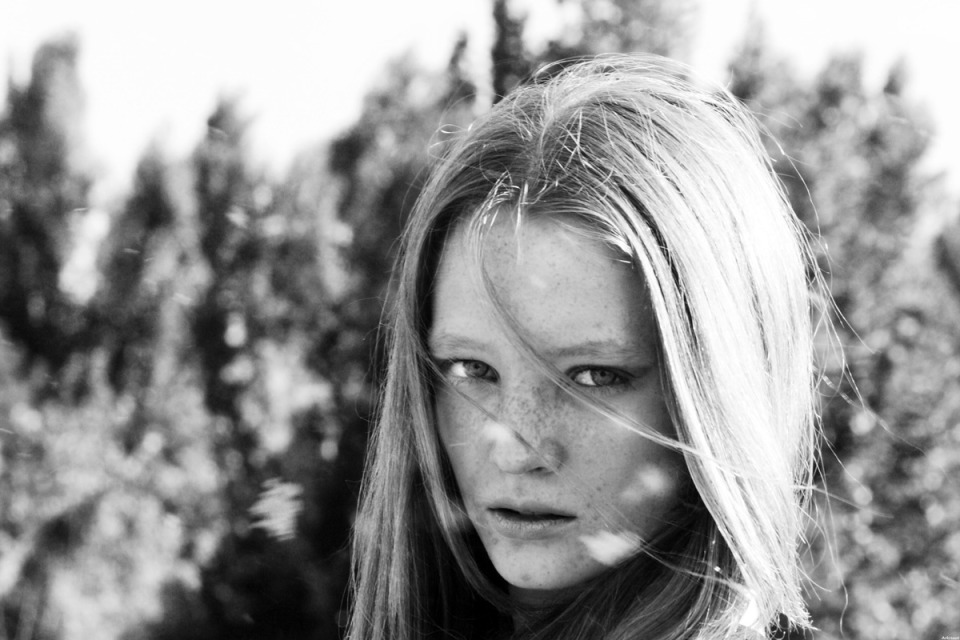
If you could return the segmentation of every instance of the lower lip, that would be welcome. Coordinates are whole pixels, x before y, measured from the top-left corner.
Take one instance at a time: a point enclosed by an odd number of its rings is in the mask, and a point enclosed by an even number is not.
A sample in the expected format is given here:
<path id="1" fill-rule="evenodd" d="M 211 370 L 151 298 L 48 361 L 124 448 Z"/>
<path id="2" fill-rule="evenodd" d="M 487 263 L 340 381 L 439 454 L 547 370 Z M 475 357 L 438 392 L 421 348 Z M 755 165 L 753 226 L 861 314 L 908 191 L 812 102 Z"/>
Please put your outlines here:
<path id="1" fill-rule="evenodd" d="M 523 540 L 532 540 L 548 538 L 557 535 L 573 524 L 576 518 L 551 515 L 542 515 L 522 514 L 514 511 L 503 509 L 488 509 L 491 523 L 498 532 L 506 537 Z"/>

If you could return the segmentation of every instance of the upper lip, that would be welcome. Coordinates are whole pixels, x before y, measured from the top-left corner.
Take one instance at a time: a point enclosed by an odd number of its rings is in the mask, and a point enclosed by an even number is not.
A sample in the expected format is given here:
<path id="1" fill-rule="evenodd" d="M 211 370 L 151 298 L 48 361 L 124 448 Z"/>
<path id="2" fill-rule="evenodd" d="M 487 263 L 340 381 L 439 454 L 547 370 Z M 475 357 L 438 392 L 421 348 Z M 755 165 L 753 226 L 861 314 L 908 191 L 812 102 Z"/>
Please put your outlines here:
<path id="1" fill-rule="evenodd" d="M 576 516 L 571 513 L 560 508 L 543 503 L 530 501 L 497 501 L 488 505 L 488 510 L 509 510 L 528 515 L 545 515 L 565 517 L 571 518 Z"/>

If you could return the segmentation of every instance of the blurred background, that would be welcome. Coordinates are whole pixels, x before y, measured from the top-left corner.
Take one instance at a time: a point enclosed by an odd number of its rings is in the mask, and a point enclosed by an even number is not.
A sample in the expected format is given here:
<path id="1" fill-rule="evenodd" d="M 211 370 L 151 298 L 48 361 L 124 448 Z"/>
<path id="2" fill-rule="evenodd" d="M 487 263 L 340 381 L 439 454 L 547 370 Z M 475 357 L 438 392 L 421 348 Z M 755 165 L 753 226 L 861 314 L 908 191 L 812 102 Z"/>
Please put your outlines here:
<path id="1" fill-rule="evenodd" d="M 544 62 L 586 53 L 645 50 L 682 58 L 747 102 L 771 131 L 770 149 L 799 217 L 814 231 L 837 311 L 835 322 L 847 361 L 825 348 L 820 526 L 810 528 L 808 600 L 820 638 L 896 640 L 960 635 L 960 159 L 960 93 L 954 80 L 960 5 L 946 0 L 916 0 L 909 5 L 848 0 L 783 3 L 768 0 L 464 0 L 232 3 L 224 1 L 145 3 L 0 0 L 0 234 L 0 640 L 331 639 L 343 635 L 349 537 L 377 378 L 376 334 L 396 237 L 417 195 L 433 150 Z"/>

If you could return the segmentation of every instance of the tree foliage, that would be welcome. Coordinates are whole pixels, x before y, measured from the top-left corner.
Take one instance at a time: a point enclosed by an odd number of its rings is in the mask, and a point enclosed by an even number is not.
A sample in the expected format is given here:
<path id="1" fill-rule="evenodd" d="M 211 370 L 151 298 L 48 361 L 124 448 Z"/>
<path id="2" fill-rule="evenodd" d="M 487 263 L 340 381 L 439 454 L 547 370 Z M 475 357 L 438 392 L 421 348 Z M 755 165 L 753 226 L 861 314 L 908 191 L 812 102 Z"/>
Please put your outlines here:
<path id="1" fill-rule="evenodd" d="M 0 301 L 0 315 L 11 338 L 24 346 L 25 366 L 43 364 L 54 374 L 59 374 L 71 354 L 85 342 L 86 324 L 82 309 L 60 287 L 61 269 L 71 248 L 70 226 L 85 214 L 90 180 L 81 166 L 78 118 L 82 109 L 82 98 L 76 67 L 78 44 L 73 38 L 67 38 L 41 47 L 35 55 L 30 83 L 24 88 L 9 82 L 6 110 L 0 126 Z"/>
<path id="2" fill-rule="evenodd" d="M 490 87 L 466 70 L 470 41 L 459 39 L 443 72 L 426 72 L 408 57 L 395 60 L 366 98 L 356 123 L 327 144 L 304 152 L 283 181 L 268 178 L 246 146 L 248 122 L 237 100 L 220 100 L 190 158 L 170 158 L 150 146 L 137 166 L 130 194 L 111 212 L 93 296 L 77 295 L 66 279 L 91 186 L 81 133 L 82 95 L 76 73 L 77 42 L 69 38 L 41 47 L 26 86 L 11 83 L 0 125 L 0 638 L 122 638 L 126 640 L 339 637 L 345 609 L 349 535 L 381 363 L 375 347 L 397 239 L 431 162 L 453 132 L 490 107 L 480 95 L 498 100 L 543 63 L 600 52 L 644 50 L 682 56 L 688 44 L 692 3 L 651 0 L 565 0 L 579 18 L 539 49 L 530 48 L 523 18 L 507 0 L 491 0 Z M 810 593 L 815 620 L 826 637 L 882 638 L 937 637 L 960 628 L 955 602 L 960 564 L 960 492 L 953 481 L 960 460 L 960 265 L 957 225 L 938 233 L 938 184 L 917 170 L 929 137 L 923 113 L 906 99 L 907 73 L 896 66 L 882 91 L 865 86 L 857 56 L 836 57 L 812 80 L 800 78 L 756 36 L 747 40 L 731 65 L 731 89 L 759 113 L 772 134 L 770 150 L 797 213 L 819 240 L 821 266 L 828 274 L 839 347 L 824 350 L 823 536 L 813 536 L 811 573 L 823 587 Z"/>

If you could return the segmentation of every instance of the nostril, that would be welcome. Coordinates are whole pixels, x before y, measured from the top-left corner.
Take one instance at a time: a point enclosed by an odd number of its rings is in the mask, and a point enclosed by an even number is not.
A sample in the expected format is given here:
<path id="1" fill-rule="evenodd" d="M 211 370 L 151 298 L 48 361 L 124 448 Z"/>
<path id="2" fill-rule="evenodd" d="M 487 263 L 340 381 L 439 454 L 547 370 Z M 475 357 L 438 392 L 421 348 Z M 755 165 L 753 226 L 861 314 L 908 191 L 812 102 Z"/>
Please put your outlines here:
<path id="1" fill-rule="evenodd" d="M 555 471 L 560 468 L 565 461 L 566 456 L 565 451 L 558 441 L 552 438 L 548 438 L 538 444 L 540 445 L 535 450 L 538 456 L 547 470 Z"/>

